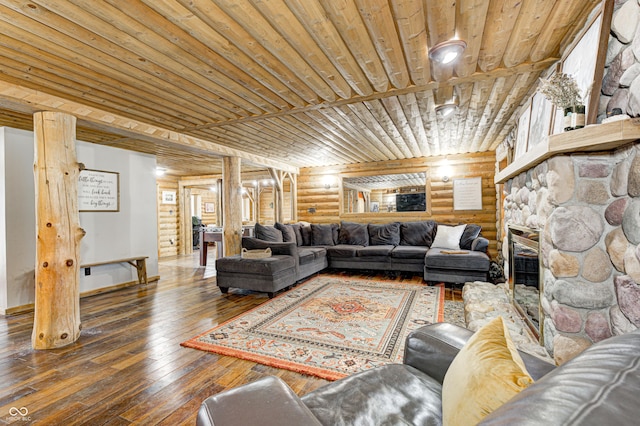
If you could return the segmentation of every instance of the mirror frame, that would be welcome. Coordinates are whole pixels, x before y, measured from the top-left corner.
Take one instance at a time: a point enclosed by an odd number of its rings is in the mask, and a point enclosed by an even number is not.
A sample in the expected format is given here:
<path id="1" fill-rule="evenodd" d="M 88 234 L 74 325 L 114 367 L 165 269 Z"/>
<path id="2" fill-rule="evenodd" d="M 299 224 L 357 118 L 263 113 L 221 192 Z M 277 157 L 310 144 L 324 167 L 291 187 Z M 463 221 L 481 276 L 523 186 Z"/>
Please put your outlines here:
<path id="1" fill-rule="evenodd" d="M 397 216 L 407 216 L 412 217 L 424 215 L 431 216 L 432 205 L 431 198 L 431 185 L 430 168 L 417 168 L 415 169 L 410 168 L 402 170 L 389 170 L 384 172 L 379 170 L 362 171 L 352 172 L 343 172 L 338 175 L 339 183 L 339 217 L 349 218 L 362 217 L 370 218 Z M 385 212 L 387 211 L 354 213 L 344 212 L 344 184 L 343 179 L 347 178 L 373 176 L 380 175 L 390 175 L 405 174 L 408 173 L 425 173 L 425 184 L 424 186 L 426 198 L 426 211 L 394 212 Z"/>

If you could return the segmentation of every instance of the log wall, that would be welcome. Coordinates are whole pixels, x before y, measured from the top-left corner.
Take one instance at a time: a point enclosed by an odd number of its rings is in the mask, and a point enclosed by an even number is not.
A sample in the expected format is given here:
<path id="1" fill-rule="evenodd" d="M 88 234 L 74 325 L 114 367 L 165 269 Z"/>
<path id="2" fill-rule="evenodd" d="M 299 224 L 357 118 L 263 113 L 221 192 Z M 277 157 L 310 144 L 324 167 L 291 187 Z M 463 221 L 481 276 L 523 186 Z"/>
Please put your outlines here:
<path id="1" fill-rule="evenodd" d="M 486 152 L 452 156 L 447 157 L 451 172 L 449 181 L 443 182 L 439 172 L 445 157 L 429 157 L 416 159 L 356 164 L 328 167 L 301 168 L 298 180 L 298 220 L 314 223 L 338 223 L 343 220 L 364 223 L 384 223 L 396 221 L 407 221 L 432 219 L 445 224 L 474 223 L 482 226 L 482 235 L 490 240 L 489 253 L 492 258 L 496 258 L 496 188 L 494 183 L 495 163 L 495 152 Z M 361 213 L 341 214 L 340 209 L 340 176 L 346 174 L 379 174 L 404 173 L 426 170 L 429 177 L 427 198 L 430 211 L 424 213 L 410 212 L 382 213 Z M 453 178 L 482 177 L 482 210 L 453 211 Z M 325 189 L 326 175 L 336 176 L 336 183 Z"/>
<path id="2" fill-rule="evenodd" d="M 158 258 L 178 255 L 180 241 L 179 236 L 179 204 L 172 205 L 170 204 L 162 204 L 162 191 L 171 191 L 178 192 L 178 178 L 170 176 L 157 177 L 157 195 L 158 217 Z"/>

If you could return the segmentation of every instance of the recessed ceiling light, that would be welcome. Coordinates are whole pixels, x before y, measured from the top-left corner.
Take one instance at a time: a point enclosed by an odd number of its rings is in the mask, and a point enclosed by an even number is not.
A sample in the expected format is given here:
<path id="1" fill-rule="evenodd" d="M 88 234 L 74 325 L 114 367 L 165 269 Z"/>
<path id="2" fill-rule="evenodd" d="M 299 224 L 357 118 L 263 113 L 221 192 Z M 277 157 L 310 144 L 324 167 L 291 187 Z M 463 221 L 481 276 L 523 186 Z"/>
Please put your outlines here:
<path id="1" fill-rule="evenodd" d="M 442 42 L 432 47 L 429 51 L 429 56 L 431 60 L 437 63 L 445 65 L 451 63 L 461 55 L 466 48 L 467 45 L 465 41 L 461 40 L 447 40 L 449 41 Z"/>

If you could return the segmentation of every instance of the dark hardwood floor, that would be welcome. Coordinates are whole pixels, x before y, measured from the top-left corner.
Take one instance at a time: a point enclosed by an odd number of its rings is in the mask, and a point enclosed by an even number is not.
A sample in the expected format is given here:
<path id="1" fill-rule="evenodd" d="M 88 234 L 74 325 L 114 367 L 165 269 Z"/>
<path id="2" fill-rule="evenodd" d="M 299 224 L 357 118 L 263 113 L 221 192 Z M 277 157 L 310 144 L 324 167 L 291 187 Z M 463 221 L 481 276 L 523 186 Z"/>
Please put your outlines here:
<path id="1" fill-rule="evenodd" d="M 34 351 L 30 343 L 33 314 L 0 317 L 0 423 L 62 425 L 194 424 L 197 410 L 205 398 L 220 391 L 269 375 L 277 375 L 287 382 L 297 394 L 303 395 L 328 382 L 323 380 L 238 359 L 181 347 L 180 343 L 269 299 L 265 295 L 232 290 L 224 297 L 215 285 L 215 271 L 211 268 L 199 268 L 197 255 L 160 261 L 160 281 L 81 299 L 82 334 L 77 342 L 60 350 Z M 460 300 L 459 291 L 447 290 L 447 300 Z M 396 279 L 422 282 L 420 277 L 401 276 Z M 25 421 L 14 409 L 28 409 Z"/>

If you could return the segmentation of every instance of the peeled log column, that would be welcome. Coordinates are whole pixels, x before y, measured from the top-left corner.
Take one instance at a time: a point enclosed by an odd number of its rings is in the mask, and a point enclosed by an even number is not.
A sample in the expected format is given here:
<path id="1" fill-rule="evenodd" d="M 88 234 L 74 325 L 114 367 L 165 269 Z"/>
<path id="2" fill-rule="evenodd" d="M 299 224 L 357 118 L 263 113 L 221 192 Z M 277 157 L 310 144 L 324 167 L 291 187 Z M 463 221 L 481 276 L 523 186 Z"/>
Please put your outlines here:
<path id="1" fill-rule="evenodd" d="M 229 256 L 241 253 L 242 221 L 242 195 L 241 191 L 242 187 L 241 176 L 241 161 L 239 157 L 223 157 L 223 210 L 224 208 L 223 218 L 224 255 Z"/>
<path id="2" fill-rule="evenodd" d="M 34 323 L 32 338 L 33 349 L 50 349 L 66 346 L 76 341 L 80 335 L 79 278 L 79 243 L 85 232 L 79 227 L 79 215 L 77 205 L 77 186 L 79 171 L 75 148 L 75 117 L 64 113 L 48 112 L 34 113 L 35 162 L 34 166 L 35 182 L 37 238 L 36 245 L 36 262 L 35 277 L 36 281 Z"/>

